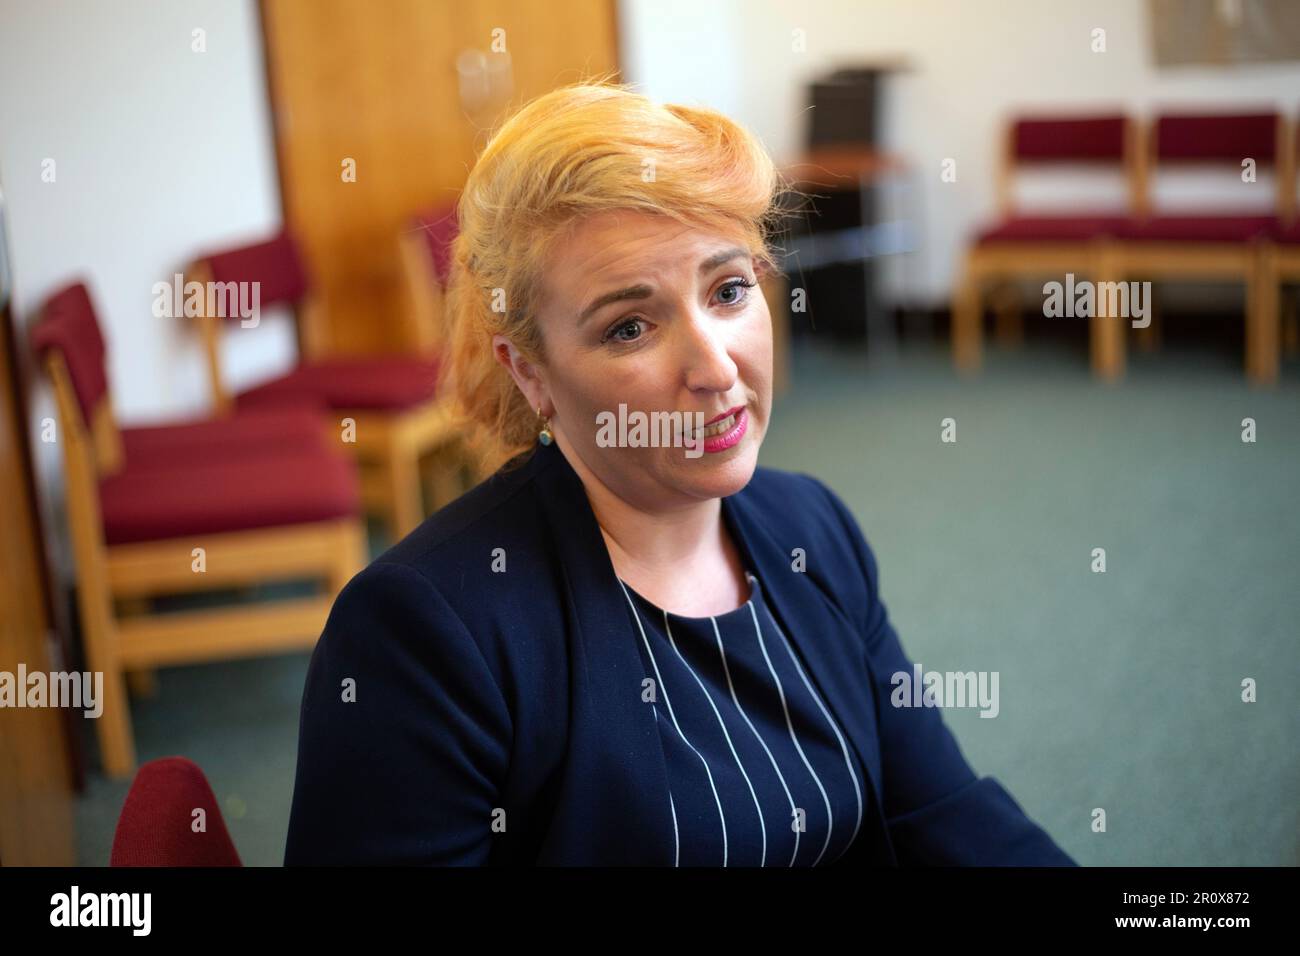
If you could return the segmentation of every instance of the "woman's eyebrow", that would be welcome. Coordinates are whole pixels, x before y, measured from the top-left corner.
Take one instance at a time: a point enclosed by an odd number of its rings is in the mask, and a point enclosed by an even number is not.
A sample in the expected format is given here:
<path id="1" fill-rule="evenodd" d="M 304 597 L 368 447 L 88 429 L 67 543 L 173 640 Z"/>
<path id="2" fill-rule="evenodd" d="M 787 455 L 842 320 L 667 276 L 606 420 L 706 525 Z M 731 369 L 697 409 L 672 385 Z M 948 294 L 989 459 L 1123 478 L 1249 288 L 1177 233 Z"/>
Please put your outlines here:
<path id="1" fill-rule="evenodd" d="M 740 247 L 734 247 L 715 254 L 702 261 L 698 272 L 703 274 L 733 259 L 740 257 L 748 257 L 749 251 Z"/>
<path id="2" fill-rule="evenodd" d="M 639 284 L 603 294 L 596 299 L 582 311 L 577 323 L 579 327 L 592 315 L 605 306 L 616 302 L 631 299 L 643 299 L 651 297 L 655 291 L 647 284 Z M 714 254 L 701 262 L 698 272 L 702 275 L 719 266 L 736 258 L 749 256 L 749 251 L 741 247 L 733 247 Z"/>
<path id="3" fill-rule="evenodd" d="M 603 294 L 583 310 L 576 325 L 581 326 L 589 317 L 605 306 L 615 302 L 630 299 L 643 299 L 651 297 L 654 291 L 649 285 L 639 284 L 627 288 Z"/>

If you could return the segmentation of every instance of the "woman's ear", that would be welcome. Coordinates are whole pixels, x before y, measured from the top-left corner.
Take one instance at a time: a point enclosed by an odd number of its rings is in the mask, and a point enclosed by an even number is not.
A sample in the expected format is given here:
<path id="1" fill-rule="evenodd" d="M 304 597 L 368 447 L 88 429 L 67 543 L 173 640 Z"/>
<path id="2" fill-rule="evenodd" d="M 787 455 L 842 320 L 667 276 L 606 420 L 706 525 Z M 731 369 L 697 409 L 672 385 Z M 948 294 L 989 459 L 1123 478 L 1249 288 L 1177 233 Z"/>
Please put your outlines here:
<path id="1" fill-rule="evenodd" d="M 493 335 L 492 344 L 494 357 L 510 374 L 532 409 L 536 410 L 539 405 L 543 406 L 543 415 L 552 414 L 546 410 L 548 391 L 537 367 L 527 360 L 508 337 L 499 333 Z"/>

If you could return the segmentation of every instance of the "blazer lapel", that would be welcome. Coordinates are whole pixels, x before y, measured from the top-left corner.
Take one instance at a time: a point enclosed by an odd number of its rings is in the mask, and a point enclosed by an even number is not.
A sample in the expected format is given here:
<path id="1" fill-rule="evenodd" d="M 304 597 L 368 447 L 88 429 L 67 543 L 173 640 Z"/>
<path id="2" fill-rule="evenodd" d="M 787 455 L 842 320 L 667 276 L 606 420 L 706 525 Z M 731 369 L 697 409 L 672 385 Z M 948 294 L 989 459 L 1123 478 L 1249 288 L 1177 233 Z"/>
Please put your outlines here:
<path id="1" fill-rule="evenodd" d="M 563 855 L 578 864 L 608 859 L 609 827 L 617 828 L 630 865 L 673 866 L 675 841 L 666 762 L 651 705 L 642 701 L 642 682 L 646 676 L 627 604 L 581 480 L 555 445 L 539 447 L 529 465 L 537 467 L 538 490 L 551 530 L 563 581 L 566 624 L 572 639 L 570 744 L 565 786 L 572 791 L 560 795 L 561 806 L 590 807 L 589 811 L 555 815 L 563 823 L 547 837 L 547 844 L 564 847 Z"/>
<path id="2" fill-rule="evenodd" d="M 762 582 L 773 613 L 791 643 L 795 645 L 828 706 L 843 729 L 869 779 L 863 781 L 863 820 L 853 857 L 879 862 L 892 862 L 894 855 L 888 840 L 881 799 L 882 764 L 871 680 L 864 654 L 857 643 L 866 636 L 854 633 L 856 625 L 828 600 L 808 573 L 793 571 L 790 556 L 796 547 L 807 547 L 807 540 L 778 541 L 768 532 L 771 522 L 765 522 L 742 492 L 722 499 L 722 511 L 739 549 Z"/>
<path id="3" fill-rule="evenodd" d="M 639 638 L 580 478 L 555 445 L 539 447 L 525 468 L 535 473 L 563 578 L 567 630 L 573 636 L 571 677 L 575 681 L 567 785 L 582 788 L 578 798 L 592 800 L 595 817 L 624 815 L 620 825 L 632 865 L 672 865 L 675 840 L 666 763 L 653 711 L 641 698 L 645 670 L 637 645 Z M 774 615 L 808 667 L 811 676 L 869 776 L 863 783 L 863 821 L 852 858 L 866 862 L 892 861 L 880 799 L 881 762 L 872 694 L 863 654 L 832 642 L 849 640 L 854 625 L 822 595 L 808 575 L 791 571 L 788 554 L 803 543 L 774 541 L 742 492 L 722 499 L 722 514 L 745 560 L 763 582 Z M 601 857 L 602 828 L 584 814 L 572 814 L 547 840 L 573 849 L 577 862 Z M 647 802 L 646 794 L 663 795 Z"/>

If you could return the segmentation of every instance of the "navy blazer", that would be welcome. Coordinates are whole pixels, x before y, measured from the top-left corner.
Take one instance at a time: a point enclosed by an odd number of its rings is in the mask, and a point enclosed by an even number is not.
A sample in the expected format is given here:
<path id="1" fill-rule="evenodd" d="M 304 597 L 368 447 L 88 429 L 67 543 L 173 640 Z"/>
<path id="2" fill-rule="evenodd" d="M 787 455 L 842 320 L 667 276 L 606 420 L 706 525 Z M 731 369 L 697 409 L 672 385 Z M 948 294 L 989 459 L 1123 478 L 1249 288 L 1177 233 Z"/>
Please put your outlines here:
<path id="1" fill-rule="evenodd" d="M 285 862 L 297 864 L 570 865 L 672 865 L 674 845 L 666 766 L 653 711 L 642 699 L 643 664 L 630 611 L 581 481 L 559 448 L 538 446 L 521 468 L 495 475 L 437 513 L 353 578 L 337 598 L 310 662 L 301 710 L 299 751 Z M 877 591 L 877 564 L 854 519 L 836 495 L 812 476 L 759 467 L 744 490 L 722 499 L 722 515 L 745 561 L 763 583 L 771 606 L 870 776 L 863 821 L 856 843 L 835 865 L 1075 865 L 994 778 L 975 775 L 937 709 L 891 707 L 891 674 L 912 671 Z M 794 571 L 793 550 L 803 549 L 807 569 Z"/>

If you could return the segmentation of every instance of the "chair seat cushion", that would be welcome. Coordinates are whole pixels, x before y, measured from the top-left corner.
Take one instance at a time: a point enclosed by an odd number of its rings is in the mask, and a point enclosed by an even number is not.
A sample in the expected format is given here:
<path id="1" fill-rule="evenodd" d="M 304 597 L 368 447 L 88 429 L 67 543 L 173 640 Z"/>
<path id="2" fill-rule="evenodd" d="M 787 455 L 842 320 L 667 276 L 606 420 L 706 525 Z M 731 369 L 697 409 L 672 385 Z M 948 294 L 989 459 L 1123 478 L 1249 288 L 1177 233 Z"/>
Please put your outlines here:
<path id="1" fill-rule="evenodd" d="M 324 448 L 326 443 L 324 408 L 320 405 L 287 403 L 240 410 L 235 415 L 199 419 L 162 425 L 128 427 L 120 429 L 126 464 L 131 467 L 189 461 L 207 462 L 258 456 L 268 452 L 277 453 L 291 449 L 309 451 Z"/>
<path id="2" fill-rule="evenodd" d="M 979 234 L 977 240 L 981 244 L 1003 242 L 1047 241 L 1081 242 L 1114 234 L 1127 221 L 1125 216 L 1054 215 L 1050 216 L 1017 216 L 1008 218 Z"/>
<path id="3" fill-rule="evenodd" d="M 1277 221 L 1274 216 L 1192 215 L 1164 215 L 1142 220 L 1129 220 L 1119 234 L 1119 238 L 1132 241 L 1190 242 L 1246 242 L 1269 235 L 1276 229 Z"/>
<path id="4" fill-rule="evenodd" d="M 360 491 L 354 463 L 344 454 L 323 449 L 315 451 L 287 450 L 254 458 L 130 466 L 100 482 L 100 502 L 106 542 L 110 545 L 276 527 L 351 517 L 360 512 Z"/>
<path id="5" fill-rule="evenodd" d="M 391 411 L 406 409 L 433 399 L 438 391 L 440 363 L 435 359 L 417 359 L 402 357 L 354 357 L 327 359 L 301 364 L 285 375 L 241 393 L 235 401 L 242 408 L 273 402 L 315 400 L 330 409 L 386 410 Z"/>

